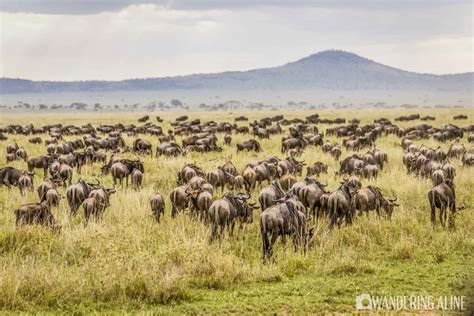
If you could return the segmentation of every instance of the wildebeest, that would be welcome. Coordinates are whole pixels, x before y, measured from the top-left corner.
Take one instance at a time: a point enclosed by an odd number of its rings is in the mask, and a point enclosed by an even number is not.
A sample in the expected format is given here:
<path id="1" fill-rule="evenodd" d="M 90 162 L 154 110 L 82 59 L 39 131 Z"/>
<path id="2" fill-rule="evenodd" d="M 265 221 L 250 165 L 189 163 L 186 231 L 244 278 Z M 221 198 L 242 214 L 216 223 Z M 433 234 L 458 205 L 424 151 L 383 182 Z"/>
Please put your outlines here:
<path id="1" fill-rule="evenodd" d="M 59 227 L 56 223 L 53 215 L 47 202 L 42 202 L 40 203 L 33 203 L 21 205 L 18 209 L 15 210 L 16 224 L 17 227 L 24 225 L 30 225 L 37 224 L 49 227 L 54 229 L 58 229 Z"/>
<path id="2" fill-rule="evenodd" d="M 102 212 L 105 206 L 104 203 L 100 201 L 97 197 L 93 196 L 86 198 L 81 204 L 84 210 L 84 215 L 87 223 L 92 215 L 96 219 L 94 220 L 98 220 L 101 218 Z"/>
<path id="3" fill-rule="evenodd" d="M 165 205 L 165 201 L 163 197 L 160 193 L 154 193 L 151 198 L 150 200 L 150 204 L 153 215 L 159 224 L 162 214 L 164 217 Z"/>
<path id="4" fill-rule="evenodd" d="M 230 134 L 226 134 L 224 137 L 224 144 L 229 146 L 230 144 L 231 146 L 232 136 Z"/>
<path id="5" fill-rule="evenodd" d="M 268 187 L 262 189 L 260 193 L 258 198 L 261 208 L 262 212 L 269 207 L 275 204 L 275 201 L 281 199 L 285 194 L 279 182 L 275 180 L 273 180 Z"/>
<path id="6" fill-rule="evenodd" d="M 242 150 L 250 151 L 261 152 L 262 150 L 261 146 L 258 141 L 254 139 L 251 139 L 242 143 L 239 143 L 235 146 L 237 146 L 237 152 L 244 151 Z"/>
<path id="7" fill-rule="evenodd" d="M 368 211 L 375 210 L 379 219 L 381 216 L 381 210 L 390 219 L 392 215 L 394 206 L 399 206 L 395 203 L 397 198 L 392 199 L 388 199 L 384 197 L 379 188 L 369 185 L 368 187 L 358 190 L 356 194 L 352 197 L 352 206 L 355 212 L 358 210 L 360 216 L 364 211 L 368 216 Z"/>
<path id="8" fill-rule="evenodd" d="M 134 140 L 132 147 L 132 151 L 135 153 L 144 154 L 148 154 L 152 155 L 152 144 L 148 140 L 140 139 L 142 138 L 138 138 Z"/>
<path id="9" fill-rule="evenodd" d="M 302 203 L 293 197 L 289 198 L 284 198 L 279 201 L 279 203 L 266 209 L 260 216 L 260 230 L 262 241 L 262 249 L 264 262 L 268 259 L 272 258 L 273 252 L 273 246 L 277 238 L 281 237 L 283 241 L 287 237 L 293 237 L 293 241 L 296 251 L 299 246 L 303 246 L 304 253 L 306 250 L 306 220 L 305 209 Z"/>
<path id="10" fill-rule="evenodd" d="M 132 187 L 136 189 L 138 189 L 142 186 L 143 180 L 143 172 L 138 169 L 134 168 L 131 175 L 131 179 Z"/>
<path id="11" fill-rule="evenodd" d="M 238 193 L 234 195 L 227 193 L 225 193 L 222 198 L 213 202 L 209 208 L 208 213 L 209 221 L 211 225 L 211 235 L 209 239 L 209 243 L 212 243 L 214 239 L 219 235 L 222 240 L 224 236 L 224 229 L 227 228 L 230 236 L 232 236 L 235 224 L 235 222 L 239 219 L 241 223 L 251 223 L 253 219 L 253 209 L 256 207 L 252 204 L 249 204 L 245 201 L 251 196 Z M 219 227 L 220 231 L 218 232 Z"/>
<path id="12" fill-rule="evenodd" d="M 443 227 L 446 226 L 447 214 L 447 210 L 451 211 L 450 212 L 449 217 L 449 228 L 454 229 L 455 227 L 456 203 L 455 187 L 453 182 L 448 179 L 443 183 L 439 184 L 433 187 L 428 193 L 428 199 L 430 204 L 431 212 L 431 220 L 433 227 L 436 223 L 436 208 L 439 208 L 440 212 L 439 217 L 440 217 L 440 221 Z"/>
<path id="13" fill-rule="evenodd" d="M 45 200 L 48 204 L 50 207 L 54 207 L 58 206 L 60 201 L 63 197 L 59 194 L 57 190 L 53 188 L 52 188 L 48 190 L 45 195 Z"/>
<path id="14" fill-rule="evenodd" d="M 325 164 L 321 162 L 317 162 L 313 164 L 308 166 L 307 167 L 307 177 L 310 177 L 316 174 L 318 178 L 321 173 L 327 174 L 328 168 L 329 167 Z"/>
<path id="15" fill-rule="evenodd" d="M 33 188 L 33 179 L 34 173 L 27 171 L 21 171 L 13 167 L 8 166 L 4 168 L 0 168 L 0 185 L 6 185 L 9 189 L 13 186 L 18 187 L 22 195 L 26 188 Z"/>
<path id="16" fill-rule="evenodd" d="M 320 199 L 322 195 L 326 193 L 325 188 L 327 184 L 323 185 L 317 180 L 307 177 L 305 177 L 302 183 L 303 185 L 298 190 L 294 185 L 292 190 L 298 197 L 305 207 L 309 208 L 315 222 L 319 218 L 323 215 Z"/>
<path id="17" fill-rule="evenodd" d="M 121 159 L 120 161 L 114 162 L 110 168 L 111 173 L 113 178 L 113 183 L 116 184 L 118 178 L 121 186 L 123 186 L 123 179 L 127 180 L 126 181 L 127 188 L 129 183 L 129 178 L 135 168 L 142 173 L 144 173 L 143 163 L 139 160 L 135 160 Z"/>
<path id="18" fill-rule="evenodd" d="M 443 169 L 438 169 L 433 171 L 431 177 L 433 184 L 433 186 L 435 186 L 445 182 L 446 179 L 446 175 Z"/>
<path id="19" fill-rule="evenodd" d="M 61 185 L 61 181 L 52 177 L 49 177 L 41 182 L 38 186 L 37 190 L 40 201 L 42 202 L 46 200 L 46 193 L 51 189 L 56 189 L 58 185 Z"/>
<path id="20" fill-rule="evenodd" d="M 77 210 L 84 200 L 89 197 L 90 192 L 95 189 L 100 189 L 100 183 L 98 180 L 96 184 L 88 183 L 81 178 L 77 183 L 69 186 L 66 191 L 66 195 L 68 202 L 70 208 L 73 215 L 76 215 Z"/>
<path id="21" fill-rule="evenodd" d="M 39 169 L 43 169 L 44 173 L 44 177 L 46 177 L 48 168 L 55 158 L 52 156 L 39 156 L 37 157 L 33 157 L 28 159 L 27 163 L 28 169 L 30 172 L 34 170 L 33 169 L 37 168 Z"/>
<path id="22" fill-rule="evenodd" d="M 171 191 L 170 196 L 171 204 L 172 206 L 171 215 L 174 219 L 178 213 L 179 212 L 185 210 L 188 206 L 191 193 L 191 189 L 189 185 L 185 184 L 178 187 L 177 187 Z"/>
<path id="23" fill-rule="evenodd" d="M 330 229 L 334 228 L 337 224 L 339 227 L 344 219 L 347 224 L 351 224 L 353 220 L 354 214 L 354 209 L 351 202 L 352 198 L 355 193 L 357 188 L 355 188 L 347 181 L 342 183 L 340 187 L 336 190 L 330 193 L 328 200 L 328 210 L 330 218 Z"/>

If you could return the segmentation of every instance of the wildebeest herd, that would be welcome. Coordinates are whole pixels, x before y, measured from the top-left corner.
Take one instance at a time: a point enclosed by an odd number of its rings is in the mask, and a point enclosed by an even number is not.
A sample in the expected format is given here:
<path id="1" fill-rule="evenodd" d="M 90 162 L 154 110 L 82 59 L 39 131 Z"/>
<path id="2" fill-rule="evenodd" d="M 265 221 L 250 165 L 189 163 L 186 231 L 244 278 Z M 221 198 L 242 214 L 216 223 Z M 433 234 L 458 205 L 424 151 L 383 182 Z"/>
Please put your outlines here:
<path id="1" fill-rule="evenodd" d="M 239 230 L 253 223 L 255 210 L 260 209 L 259 224 L 264 260 L 271 258 L 273 246 L 277 239 L 292 238 L 295 250 L 300 249 L 305 252 L 312 247 L 315 227 L 327 219 L 329 230 L 352 223 L 360 216 L 374 210 L 378 218 L 391 218 L 395 208 L 399 206 L 397 197 L 384 194 L 390 188 L 381 188 L 372 183 L 362 188 L 362 181 L 375 181 L 391 162 L 391 157 L 377 146 L 377 141 L 390 134 L 399 138 L 399 150 L 404 150 L 403 163 L 408 173 L 415 177 L 432 179 L 433 187 L 426 195 L 426 207 L 435 226 L 437 208 L 441 224 L 454 230 L 456 213 L 467 206 L 457 206 L 454 179 L 457 171 L 450 160 L 459 159 L 466 170 L 474 165 L 474 147 L 467 147 L 459 141 L 466 137 L 468 143 L 474 143 L 474 125 L 460 127 L 450 124 L 437 127 L 425 123 L 403 128 L 383 117 L 364 125 L 358 120 L 326 119 L 314 114 L 302 118 L 286 119 L 282 114 L 251 121 L 245 116 L 236 117 L 234 122 L 201 121 L 182 116 L 171 122 L 171 128 L 166 131 L 159 125 L 152 123 L 148 115 L 138 119 L 140 126 L 119 124 L 94 126 L 90 123 L 81 126 L 56 124 L 41 126 L 13 124 L 0 128 L 0 138 L 6 146 L 6 162 L 23 161 L 24 167 L 19 169 L 7 165 L 0 168 L 0 185 L 19 187 L 20 195 L 35 188 L 36 169 L 42 169 L 42 178 L 36 189 L 38 196 L 38 202 L 20 205 L 14 212 L 16 225 L 41 224 L 60 232 L 61 227 L 55 220 L 52 210 L 59 205 L 61 199 L 66 199 L 72 216 L 84 210 L 84 225 L 92 219 L 100 221 L 114 194 L 119 194 L 130 185 L 135 190 L 141 190 L 148 172 L 142 159 L 148 156 L 158 159 L 171 159 L 192 154 L 221 153 L 225 145 L 235 148 L 236 155 L 242 152 L 254 152 L 260 159 L 249 160 L 240 171 L 234 164 L 231 157 L 226 157 L 225 163 L 215 165 L 213 169 L 205 170 L 196 163 L 188 161 L 176 174 L 175 187 L 166 197 L 158 191 L 149 197 L 150 212 L 159 224 L 165 213 L 165 206 L 170 202 L 172 219 L 184 212 L 196 221 L 209 226 L 209 243 L 225 238 L 225 232 L 232 236 L 236 223 Z M 339 162 L 339 168 L 333 171 L 322 161 L 306 161 L 300 158 L 306 149 L 314 147 Z M 26 137 L 33 146 L 42 146 L 44 154 L 32 157 L 15 142 L 8 142 L 10 137 Z M 282 140 L 278 150 L 282 156 L 266 155 L 260 141 L 278 136 Z M 101 174 L 90 180 L 80 179 L 73 184 L 73 175 L 93 165 L 99 165 Z M 450 144 L 448 151 L 414 143 L 429 139 Z M 435 117 L 414 115 L 396 117 L 395 121 L 435 121 Z M 321 181 L 321 174 L 334 175 L 340 184 L 332 188 Z M 107 187 L 101 184 L 100 177 L 112 177 L 113 187 Z M 238 143 L 233 140 L 233 135 L 244 134 L 245 141 Z M 322 130 L 323 123 L 334 126 Z M 144 135 L 156 139 L 156 143 L 146 139 Z M 124 135 L 133 139 L 128 145 Z M 157 117 L 157 122 L 162 124 L 163 118 Z M 455 120 L 466 118 L 460 115 Z"/>

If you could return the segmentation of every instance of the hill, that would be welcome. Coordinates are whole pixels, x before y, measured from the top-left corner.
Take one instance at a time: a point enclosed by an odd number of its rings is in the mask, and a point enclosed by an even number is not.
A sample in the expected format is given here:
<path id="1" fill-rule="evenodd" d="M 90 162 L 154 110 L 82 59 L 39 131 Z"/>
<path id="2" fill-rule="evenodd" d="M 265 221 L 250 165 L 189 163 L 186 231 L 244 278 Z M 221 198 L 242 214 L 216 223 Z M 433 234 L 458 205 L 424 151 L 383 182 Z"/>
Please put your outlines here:
<path id="1" fill-rule="evenodd" d="M 234 71 L 212 74 L 199 74 L 184 76 L 124 80 L 120 81 L 74 81 L 70 82 L 50 81 L 34 81 L 22 79 L 0 78 L 0 94 L 59 92 L 126 91 L 149 90 L 153 91 L 174 90 L 269 90 L 317 89 L 340 90 L 413 90 L 456 91 L 471 91 L 474 84 L 474 73 L 453 74 L 445 75 L 421 74 L 402 70 L 387 66 L 349 52 L 331 50 L 321 52 L 281 66 L 247 71 Z"/>

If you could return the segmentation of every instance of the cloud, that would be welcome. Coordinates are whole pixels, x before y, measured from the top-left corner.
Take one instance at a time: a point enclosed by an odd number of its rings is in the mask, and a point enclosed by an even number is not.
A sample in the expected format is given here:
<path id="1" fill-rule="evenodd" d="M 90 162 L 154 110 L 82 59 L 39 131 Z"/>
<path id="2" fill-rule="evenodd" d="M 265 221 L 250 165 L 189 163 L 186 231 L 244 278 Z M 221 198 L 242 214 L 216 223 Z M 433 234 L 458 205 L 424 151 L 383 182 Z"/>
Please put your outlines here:
<path id="1" fill-rule="evenodd" d="M 472 70 L 472 28 L 471 5 L 427 6 L 421 10 L 419 2 L 410 7 L 404 2 L 396 10 L 375 5 L 368 10 L 343 6 L 338 3 L 305 6 L 304 1 L 292 6 L 285 6 L 285 1 L 269 6 L 239 4 L 239 10 L 231 9 L 227 0 L 225 5 L 212 5 L 212 1 L 205 1 L 186 10 L 184 4 L 192 5 L 194 1 L 176 1 L 159 4 L 134 4 L 111 10 L 107 9 L 95 14 L 48 14 L 17 12 L 0 12 L 1 39 L 0 44 L 1 57 L 0 75 L 41 80 L 121 79 L 178 75 L 249 69 L 281 65 L 323 50 L 334 48 L 349 51 L 389 65 L 412 71 L 442 73 L 464 72 Z"/>
<path id="2" fill-rule="evenodd" d="M 415 8 L 422 9 L 450 5 L 454 2 L 449 0 L 432 0 L 428 2 L 421 0 L 407 0 L 403 1 L 383 0 L 361 0 L 357 1 L 349 0 L 334 0 L 330 1 L 314 0 L 200 0 L 0 0 L 0 10 L 6 12 L 19 12 L 45 14 L 80 15 L 95 14 L 105 12 L 115 12 L 132 5 L 153 4 L 169 9 L 178 10 L 204 10 L 227 9 L 240 9 L 260 7 L 281 7 L 296 8 L 300 7 L 339 8 L 361 9 L 368 10 L 398 10 L 406 8 L 414 9 Z M 454 5 L 458 4 L 471 5 L 471 0 L 457 0 Z"/>

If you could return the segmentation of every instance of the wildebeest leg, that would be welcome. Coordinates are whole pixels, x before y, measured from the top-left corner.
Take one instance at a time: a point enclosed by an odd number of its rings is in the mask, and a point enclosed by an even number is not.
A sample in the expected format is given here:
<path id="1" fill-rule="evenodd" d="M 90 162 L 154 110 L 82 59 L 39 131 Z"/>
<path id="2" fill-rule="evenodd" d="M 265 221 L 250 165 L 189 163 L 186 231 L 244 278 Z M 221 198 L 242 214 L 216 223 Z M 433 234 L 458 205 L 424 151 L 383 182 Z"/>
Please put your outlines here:
<path id="1" fill-rule="evenodd" d="M 272 234 L 272 236 L 268 250 L 268 254 L 269 258 L 273 257 L 273 247 L 275 242 L 278 237 L 278 233 L 274 231 Z"/>
<path id="2" fill-rule="evenodd" d="M 450 230 L 455 230 L 455 223 L 456 211 L 456 207 L 454 202 L 453 201 L 450 205 L 449 223 L 448 226 Z"/>
<path id="3" fill-rule="evenodd" d="M 440 212 L 439 215 L 441 224 L 444 228 L 446 225 L 446 205 L 443 203 L 442 203 L 440 208 Z"/>
<path id="4" fill-rule="evenodd" d="M 232 237 L 233 237 L 234 230 L 235 226 L 235 221 L 233 221 L 229 226 L 228 224 L 229 230 L 229 236 Z"/>
<path id="5" fill-rule="evenodd" d="M 428 194 L 428 198 L 430 203 L 431 211 L 431 218 L 432 226 L 434 227 L 436 223 L 436 204 L 435 206 L 434 196 L 433 192 L 430 191 Z"/>
<path id="6" fill-rule="evenodd" d="M 172 209 L 171 214 L 173 219 L 174 218 L 176 217 L 176 213 L 177 213 L 176 207 L 174 203 L 172 203 Z"/>

